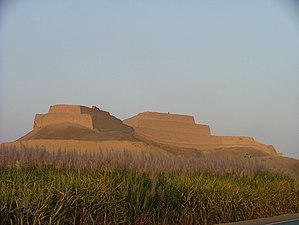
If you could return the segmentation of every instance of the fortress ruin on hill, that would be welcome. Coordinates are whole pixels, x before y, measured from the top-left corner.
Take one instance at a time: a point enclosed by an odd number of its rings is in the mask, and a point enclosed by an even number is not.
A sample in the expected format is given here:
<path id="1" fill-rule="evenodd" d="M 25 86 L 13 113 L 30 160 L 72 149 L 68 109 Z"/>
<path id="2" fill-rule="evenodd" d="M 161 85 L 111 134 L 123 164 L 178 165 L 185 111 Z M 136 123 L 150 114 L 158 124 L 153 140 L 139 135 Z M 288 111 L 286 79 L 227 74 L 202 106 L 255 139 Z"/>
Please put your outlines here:
<path id="1" fill-rule="evenodd" d="M 136 137 L 141 140 L 153 142 L 171 146 L 196 149 L 201 150 L 225 148 L 240 147 L 246 147 L 259 149 L 269 154 L 277 154 L 273 146 L 261 144 L 250 137 L 228 136 L 215 136 L 211 135 L 210 127 L 208 125 L 196 124 L 193 116 L 171 114 L 167 113 L 148 112 L 144 112 L 125 120 L 124 123 L 134 128 Z"/>
<path id="2" fill-rule="evenodd" d="M 95 106 L 91 108 L 78 105 L 52 105 L 47 114 L 36 114 L 34 119 L 33 130 L 18 140 L 18 141 L 41 140 L 63 140 L 67 141 L 69 140 L 92 141 L 109 141 L 113 140 L 124 141 L 136 141 L 133 128 L 124 124 L 121 120 L 113 116 L 108 112 L 101 110 Z"/>
<path id="3" fill-rule="evenodd" d="M 50 125 L 69 124 L 78 125 L 83 126 L 90 129 L 95 129 L 100 131 L 123 130 L 131 131 L 132 129 L 129 127 L 124 125 L 121 120 L 115 117 L 110 115 L 110 113 L 102 110 L 96 107 L 89 108 L 84 106 L 76 105 L 54 105 L 50 107 L 48 114 L 36 114 L 33 129 L 45 127 Z"/>
<path id="4" fill-rule="evenodd" d="M 261 144 L 250 137 L 224 136 L 216 136 L 212 135 L 209 125 L 196 124 L 193 116 L 153 112 L 144 112 L 123 121 L 96 107 L 91 108 L 78 105 L 52 105 L 47 114 L 36 114 L 33 127 L 33 130 L 18 140 L 22 142 L 29 141 L 37 143 L 42 140 L 49 145 L 61 143 L 61 141 L 65 141 L 64 145 L 69 141 L 80 141 L 81 145 L 86 145 L 86 141 L 91 141 L 95 143 L 103 143 L 103 141 L 118 141 L 137 142 L 145 144 L 148 146 L 155 146 L 159 148 L 168 148 L 200 150 L 211 150 L 229 148 L 250 148 L 258 150 L 268 154 L 277 154 L 273 146 Z M 78 148 L 78 143 L 75 147 Z"/>

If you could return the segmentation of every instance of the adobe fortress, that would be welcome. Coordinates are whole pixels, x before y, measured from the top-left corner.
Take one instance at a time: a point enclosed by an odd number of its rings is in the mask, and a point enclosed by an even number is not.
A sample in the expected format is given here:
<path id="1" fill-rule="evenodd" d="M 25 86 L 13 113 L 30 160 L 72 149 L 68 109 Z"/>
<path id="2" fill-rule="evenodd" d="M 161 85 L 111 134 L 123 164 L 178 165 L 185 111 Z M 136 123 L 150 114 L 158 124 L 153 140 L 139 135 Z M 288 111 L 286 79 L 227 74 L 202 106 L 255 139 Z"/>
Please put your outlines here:
<path id="1" fill-rule="evenodd" d="M 193 116 L 164 113 L 150 112 L 144 112 L 123 121 L 96 107 L 91 108 L 78 105 L 52 105 L 47 114 L 37 114 L 34 121 L 33 130 L 17 141 L 30 141 L 36 143 L 43 140 L 43 143 L 57 143 L 63 143 L 64 146 L 71 141 L 76 142 L 75 148 L 78 148 L 78 140 L 84 147 L 84 141 L 91 141 L 98 144 L 104 141 L 122 141 L 131 142 L 130 146 L 134 143 L 144 143 L 148 146 L 155 146 L 161 148 L 165 147 L 169 148 L 173 147 L 186 150 L 190 149 L 195 150 L 211 150 L 227 148 L 250 148 L 258 150 L 268 154 L 276 154 L 275 149 L 271 146 L 262 144 L 249 137 L 223 136 L 216 136 L 212 135 L 209 125 L 196 124 Z"/>
<path id="2" fill-rule="evenodd" d="M 143 112 L 131 118 L 124 120 L 124 123 L 134 128 L 136 137 L 142 140 L 154 142 L 172 146 L 202 150 L 238 147 L 246 147 L 258 149 L 270 154 L 276 154 L 274 147 L 270 145 L 265 145 L 260 143 L 249 137 L 227 136 L 215 136 L 211 135 L 211 131 L 209 125 L 196 124 L 193 116 L 169 114 L 165 113 L 149 112 Z"/>
<path id="3" fill-rule="evenodd" d="M 32 131 L 19 139 L 19 141 L 36 140 L 69 140 L 92 141 L 101 141 L 122 140 L 135 141 L 133 128 L 124 124 L 121 120 L 113 116 L 108 112 L 101 110 L 95 106 L 91 108 L 78 105 L 52 105 L 47 114 L 36 114 Z"/>
<path id="4" fill-rule="evenodd" d="M 110 113 L 102 110 L 94 106 L 90 108 L 84 106 L 76 105 L 54 105 L 50 107 L 48 114 L 36 114 L 33 129 L 45 127 L 51 125 L 67 124 L 80 125 L 90 129 L 95 129 L 101 131 L 121 130 L 128 131 L 132 130 L 132 129 L 124 125 L 121 120 L 115 117 L 110 115 Z"/>

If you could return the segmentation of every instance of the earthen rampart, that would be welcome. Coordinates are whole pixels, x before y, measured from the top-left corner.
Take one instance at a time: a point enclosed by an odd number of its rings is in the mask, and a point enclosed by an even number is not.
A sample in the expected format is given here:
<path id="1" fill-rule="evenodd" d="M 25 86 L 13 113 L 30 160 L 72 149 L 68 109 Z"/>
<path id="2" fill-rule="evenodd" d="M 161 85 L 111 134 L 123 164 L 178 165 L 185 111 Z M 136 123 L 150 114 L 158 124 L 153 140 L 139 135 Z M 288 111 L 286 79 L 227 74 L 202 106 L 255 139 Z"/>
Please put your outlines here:
<path id="1" fill-rule="evenodd" d="M 186 116 L 147 112 L 145 113 L 141 113 L 124 121 L 124 123 L 134 128 L 136 136 L 142 139 L 171 146 L 200 149 L 209 149 L 233 147 L 250 147 L 259 149 L 270 154 L 275 154 L 276 152 L 274 148 L 257 142 L 251 137 L 221 136 L 215 136 L 211 135 L 210 127 L 206 125 L 196 124 L 192 116 Z"/>
<path id="2" fill-rule="evenodd" d="M 172 121 L 184 123 L 195 124 L 194 116 L 184 115 L 175 114 L 167 113 L 149 112 L 143 112 L 131 118 L 135 118 L 148 120 L 148 119 L 152 120 L 165 121 Z"/>
<path id="3" fill-rule="evenodd" d="M 75 105 L 53 105 L 51 106 L 50 107 L 48 113 L 49 114 L 65 113 L 72 114 L 81 114 L 81 108 L 83 108 L 83 106 Z"/>
<path id="4" fill-rule="evenodd" d="M 34 128 L 41 128 L 46 126 L 64 124 L 69 123 L 75 125 L 80 125 L 86 127 L 90 129 L 96 129 L 102 131 L 108 131 L 113 130 L 134 132 L 132 128 L 123 124 L 122 121 L 111 115 L 106 111 L 100 110 L 96 107 L 90 108 L 84 106 L 76 105 L 54 105 L 50 107 L 48 114 L 36 114 L 34 122 Z"/>
<path id="5" fill-rule="evenodd" d="M 84 134 L 86 140 L 118 139 L 133 140 L 138 139 L 144 141 L 145 139 L 149 143 L 155 143 L 170 146 L 202 150 L 235 147 L 245 147 L 254 148 L 272 154 L 276 154 L 275 149 L 271 146 L 262 144 L 249 137 L 221 136 L 213 136 L 208 125 L 196 124 L 193 116 L 171 114 L 167 113 L 145 112 L 128 119 L 123 122 L 117 118 L 102 110 L 96 107 L 91 108 L 77 105 L 52 105 L 47 114 L 36 114 L 33 128 L 36 129 L 25 137 L 29 140 L 34 138 L 38 139 L 42 137 L 47 140 L 50 131 L 51 137 L 71 139 L 78 140 Z M 84 126 L 79 128 L 75 125 Z M 67 136 L 65 132 L 69 132 Z M 89 135 L 93 137 L 86 137 Z"/>
<path id="6" fill-rule="evenodd" d="M 87 114 L 79 114 L 61 113 L 52 113 L 48 114 L 36 114 L 35 117 L 34 124 L 33 128 L 41 128 L 46 126 L 60 124 L 69 123 L 83 126 L 92 129 L 94 128 L 92 116 Z"/>
<path id="7" fill-rule="evenodd" d="M 204 135 L 211 135 L 209 126 L 205 125 L 194 124 L 174 121 L 153 120 L 151 119 L 145 120 L 147 119 L 139 119 L 135 125 L 136 126 L 145 128 L 156 129 L 172 132 L 175 131 L 182 133 L 188 133 L 192 134 L 194 133 Z M 130 122 L 126 124 L 130 125 Z"/>

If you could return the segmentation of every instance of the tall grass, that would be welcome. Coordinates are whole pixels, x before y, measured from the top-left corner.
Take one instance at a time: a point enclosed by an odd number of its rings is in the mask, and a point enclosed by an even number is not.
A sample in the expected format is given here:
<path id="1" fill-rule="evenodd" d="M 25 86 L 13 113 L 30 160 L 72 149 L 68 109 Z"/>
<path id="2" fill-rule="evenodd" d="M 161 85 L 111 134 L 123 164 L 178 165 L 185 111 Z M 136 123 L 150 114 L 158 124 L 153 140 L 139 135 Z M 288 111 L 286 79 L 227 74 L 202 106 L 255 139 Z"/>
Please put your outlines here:
<path id="1" fill-rule="evenodd" d="M 135 154 L 126 149 L 122 151 L 114 151 L 113 149 L 105 150 L 100 150 L 96 152 L 80 152 L 75 150 L 71 151 L 65 151 L 59 150 L 50 152 L 42 148 L 28 148 L 24 147 L 20 148 L 8 147 L 0 146 L 0 166 L 12 168 L 17 168 L 25 166 L 36 166 L 40 167 L 47 166 L 52 166 L 56 168 L 71 168 L 95 170 L 98 169 L 138 169 L 138 171 L 154 171 L 158 172 L 177 171 L 204 171 L 219 174 L 233 173 L 242 176 L 254 176 L 255 173 L 259 171 L 267 171 L 273 173 L 278 173 L 282 174 L 286 172 L 266 165 L 252 158 L 248 158 L 241 160 L 219 157 L 215 155 L 212 157 L 208 156 L 194 157 L 179 156 L 173 155 L 171 156 L 155 154 L 155 152 L 147 152 Z"/>
<path id="2" fill-rule="evenodd" d="M 43 149 L 9 148 L 1 147 L 0 152 L 0 224 L 119 224 L 204 224 L 214 224 L 259 218 L 299 212 L 299 187 L 296 181 L 286 176 L 272 173 L 270 169 L 250 158 L 242 162 L 235 160 L 217 158 L 209 159 L 203 157 L 195 158 L 158 156 L 154 154 L 132 154 L 126 150 L 122 152 L 110 150 L 94 153 L 71 151 L 63 151 L 49 152 Z"/>
<path id="3" fill-rule="evenodd" d="M 231 174 L 219 175 L 197 172 L 193 173 L 169 172 L 141 173 L 135 170 L 97 170 L 93 171 L 82 169 L 56 169 L 52 167 L 39 168 L 35 167 L 26 167 L 18 169 L 0 168 L 0 224 L 214 224 L 244 220 L 299 212 L 299 190 L 293 180 L 284 176 L 272 175 L 268 173 L 257 173 L 253 178 L 236 176 Z"/>

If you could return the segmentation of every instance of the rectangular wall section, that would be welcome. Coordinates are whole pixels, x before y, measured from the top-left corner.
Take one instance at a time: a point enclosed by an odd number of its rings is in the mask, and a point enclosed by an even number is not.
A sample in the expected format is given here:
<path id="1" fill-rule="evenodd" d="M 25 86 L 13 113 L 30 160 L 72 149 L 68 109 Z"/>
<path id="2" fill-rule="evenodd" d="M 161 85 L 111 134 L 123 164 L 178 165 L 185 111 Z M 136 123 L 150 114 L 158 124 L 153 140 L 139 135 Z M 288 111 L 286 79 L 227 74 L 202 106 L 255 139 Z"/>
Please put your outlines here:
<path id="1" fill-rule="evenodd" d="M 35 117 L 34 128 L 40 128 L 51 125 L 66 124 L 80 125 L 92 129 L 96 129 L 100 131 L 122 131 L 129 132 L 133 134 L 133 129 L 123 124 L 122 121 L 113 116 L 110 115 L 109 112 L 104 111 L 94 108 L 89 108 L 84 106 L 74 105 L 55 105 L 50 107 L 48 114 L 37 114 Z"/>
<path id="2" fill-rule="evenodd" d="M 150 112 L 145 112 L 137 115 L 138 118 L 141 119 L 146 119 L 162 121 L 173 121 L 185 123 L 195 124 L 194 117 L 192 116 L 183 115 L 171 114 L 164 113 Z"/>
<path id="3" fill-rule="evenodd" d="M 87 114 L 80 114 L 62 113 L 52 113 L 48 114 L 37 114 L 35 117 L 34 125 L 33 129 L 38 128 L 44 127 L 50 125 L 54 125 L 66 123 L 70 123 L 79 125 L 84 126 L 88 128 L 93 129 L 93 123 L 92 116 Z"/>
<path id="4" fill-rule="evenodd" d="M 77 114 L 81 114 L 81 106 L 77 105 L 52 105 L 54 106 L 50 106 L 49 113 L 49 114 L 58 113 L 62 113 Z"/>
<path id="5" fill-rule="evenodd" d="M 52 105 L 54 106 L 50 106 L 50 108 L 48 114 L 66 113 L 71 114 L 85 114 L 101 116 L 108 116 L 110 115 L 109 112 L 104 111 L 102 110 L 89 108 L 89 107 L 77 105 Z"/>
<path id="6" fill-rule="evenodd" d="M 135 130 L 137 135 L 141 136 L 145 138 L 150 139 L 159 143 L 167 144 L 177 146 L 184 146 L 186 147 L 192 145 L 195 147 L 200 144 L 220 144 L 222 143 L 222 139 L 214 136 L 206 135 L 202 135 L 197 133 L 193 133 L 181 132 L 179 130 L 175 131 L 167 131 L 156 129 L 147 128 L 141 127 L 136 127 Z"/>
<path id="7" fill-rule="evenodd" d="M 170 121 L 154 120 L 150 119 L 144 120 L 142 119 L 140 120 L 136 122 L 138 123 L 134 126 L 145 128 L 156 129 L 162 131 L 167 131 L 172 132 L 176 131 L 180 133 L 192 134 L 203 135 L 211 135 L 209 126 L 196 124 L 186 123 L 174 121 Z"/>

